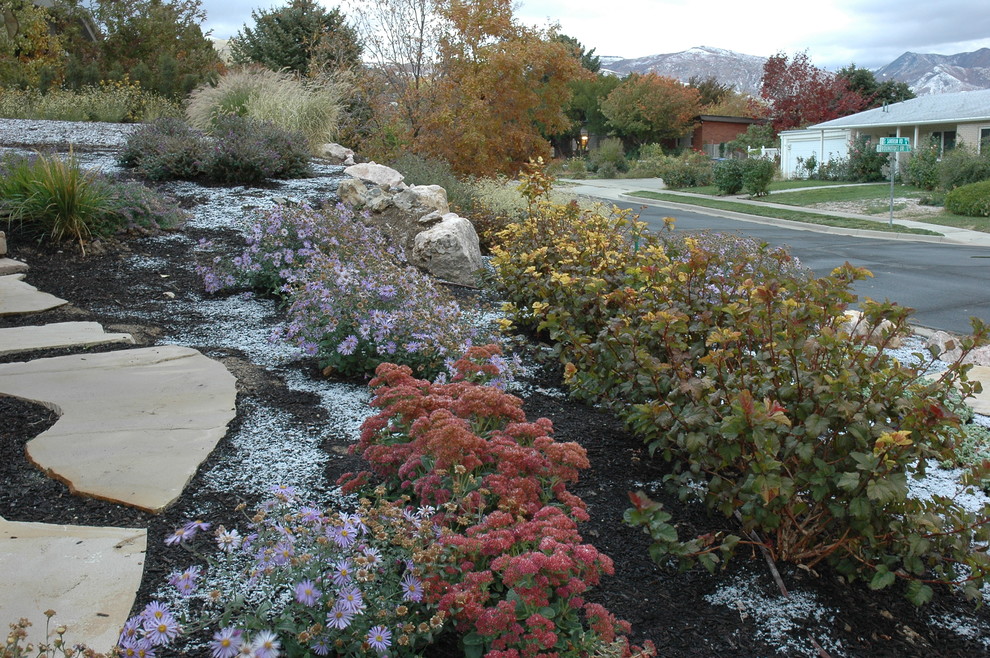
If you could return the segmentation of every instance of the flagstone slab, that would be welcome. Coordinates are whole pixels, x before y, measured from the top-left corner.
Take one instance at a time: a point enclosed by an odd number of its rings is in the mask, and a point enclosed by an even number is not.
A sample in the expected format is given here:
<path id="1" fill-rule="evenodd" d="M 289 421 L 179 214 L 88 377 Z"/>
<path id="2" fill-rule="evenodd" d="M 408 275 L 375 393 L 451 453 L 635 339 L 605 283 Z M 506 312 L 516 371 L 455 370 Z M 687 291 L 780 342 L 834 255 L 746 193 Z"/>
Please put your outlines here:
<path id="1" fill-rule="evenodd" d="M 50 625 L 52 630 L 59 625 L 67 626 L 65 638 L 68 644 L 82 643 L 98 651 L 107 652 L 117 641 L 120 630 L 129 614 L 141 582 L 147 543 L 146 529 L 58 525 L 7 521 L 0 516 L 0 571 L 3 583 L 0 587 L 0 622 L 4 626 L 21 618 L 30 619 L 28 640 L 36 645 L 45 640 L 46 610 L 51 609 L 57 612 Z"/>
<path id="2" fill-rule="evenodd" d="M 134 343 L 133 337 L 127 333 L 107 333 L 98 322 L 64 322 L 37 326 L 0 328 L 0 355 L 11 354 L 42 349 L 53 349 L 69 347 L 85 347 L 113 343 Z"/>
<path id="3" fill-rule="evenodd" d="M 24 273 L 0 276 L 0 316 L 7 315 L 39 312 L 52 309 L 67 303 L 66 301 L 48 293 L 42 292 L 23 281 Z"/>
<path id="4" fill-rule="evenodd" d="M 29 460 L 53 477 L 65 483 L 73 493 L 112 501 L 158 513 L 177 499 L 202 462 L 226 432 L 227 423 L 235 416 L 235 379 L 223 365 L 190 348 L 170 345 L 137 349 L 39 359 L 0 365 L 0 393 L 40 403 L 56 411 L 61 417 L 51 428 L 29 441 L 25 449 Z"/>
<path id="5" fill-rule="evenodd" d="M 26 272 L 29 268 L 28 264 L 6 257 L 0 257 L 0 275 L 8 275 Z"/>
<path id="6" fill-rule="evenodd" d="M 973 408 L 975 412 L 984 415 L 990 415 L 990 366 L 974 365 L 968 372 L 968 379 L 974 381 L 979 381 L 982 385 L 983 392 L 972 397 L 965 401 Z"/>

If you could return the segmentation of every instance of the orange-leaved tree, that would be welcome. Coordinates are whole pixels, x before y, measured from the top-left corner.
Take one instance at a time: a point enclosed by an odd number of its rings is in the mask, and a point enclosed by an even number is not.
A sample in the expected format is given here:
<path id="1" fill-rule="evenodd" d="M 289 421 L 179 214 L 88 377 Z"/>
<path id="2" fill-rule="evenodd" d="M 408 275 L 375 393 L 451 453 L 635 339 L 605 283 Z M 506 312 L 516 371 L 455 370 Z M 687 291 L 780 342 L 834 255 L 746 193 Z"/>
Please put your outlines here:
<path id="1" fill-rule="evenodd" d="M 657 143 L 681 137 L 691 129 L 701 109 L 700 94 L 698 89 L 686 85 L 672 78 L 649 73 L 644 75 L 632 74 L 610 93 L 601 106 L 601 110 L 608 120 L 610 126 L 624 139 L 635 144 Z"/>
<path id="2" fill-rule="evenodd" d="M 544 136 L 560 133 L 569 127 L 570 121 L 565 113 L 571 94 L 569 82 L 592 74 L 583 68 L 566 46 L 554 38 L 553 32 L 527 28 L 514 19 L 511 0 L 442 0 L 437 6 L 444 25 L 439 41 L 439 56 L 428 107 L 423 115 L 421 128 L 414 137 L 413 148 L 421 153 L 446 160 L 457 173 L 477 175 L 514 174 L 532 157 L 550 156 L 550 144 Z"/>

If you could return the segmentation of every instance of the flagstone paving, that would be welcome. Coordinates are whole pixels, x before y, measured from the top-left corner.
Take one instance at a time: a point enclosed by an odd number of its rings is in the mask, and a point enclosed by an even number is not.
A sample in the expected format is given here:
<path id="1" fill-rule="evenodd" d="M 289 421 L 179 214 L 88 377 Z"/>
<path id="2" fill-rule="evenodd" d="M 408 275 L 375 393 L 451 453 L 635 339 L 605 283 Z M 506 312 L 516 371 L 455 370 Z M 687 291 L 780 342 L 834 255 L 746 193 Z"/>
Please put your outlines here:
<path id="1" fill-rule="evenodd" d="M 0 355 L 13 354 L 43 349 L 50 349 L 70 347 L 87 347 L 111 343 L 134 343 L 133 337 L 127 333 L 107 333 L 98 322 L 64 322 L 35 326 L 0 328 Z"/>
<path id="2" fill-rule="evenodd" d="M 25 275 L 21 273 L 0 276 L 0 316 L 6 315 L 32 313 L 48 310 L 66 304 L 66 301 L 48 293 L 44 293 L 22 280 Z"/>
<path id="3" fill-rule="evenodd" d="M 968 372 L 968 379 L 981 382 L 983 391 L 966 400 L 976 413 L 983 415 L 990 415 L 990 366 L 974 365 Z"/>
<path id="4" fill-rule="evenodd" d="M 0 275 L 8 275 L 26 272 L 29 268 L 27 264 L 10 258 L 0 257 Z"/>
<path id="5" fill-rule="evenodd" d="M 190 348 L 169 345 L 96 354 L 73 355 L 0 365 L 0 393 L 41 403 L 61 414 L 54 426 L 27 443 L 26 451 L 29 459 L 47 473 L 65 483 L 73 493 L 109 500 L 157 513 L 176 500 L 196 470 L 226 432 L 227 423 L 235 417 L 235 379 L 223 365 Z"/>
<path id="6" fill-rule="evenodd" d="M 65 637 L 68 644 L 82 643 L 104 653 L 116 643 L 121 628 L 128 616 L 142 578 L 147 542 L 146 529 L 73 526 L 8 521 L 0 517 L 0 619 L 5 624 L 27 617 L 34 624 L 28 630 L 28 640 L 36 644 L 45 639 L 45 610 L 55 609 L 49 631 L 60 625 L 69 627 Z"/>

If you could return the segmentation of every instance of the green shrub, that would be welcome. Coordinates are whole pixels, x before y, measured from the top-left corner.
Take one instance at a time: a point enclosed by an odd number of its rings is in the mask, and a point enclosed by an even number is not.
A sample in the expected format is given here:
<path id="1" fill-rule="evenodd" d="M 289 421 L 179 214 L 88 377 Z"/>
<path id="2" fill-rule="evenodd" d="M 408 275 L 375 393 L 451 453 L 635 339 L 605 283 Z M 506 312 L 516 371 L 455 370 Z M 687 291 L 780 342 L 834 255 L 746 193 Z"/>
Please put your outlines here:
<path id="1" fill-rule="evenodd" d="M 118 160 L 122 166 L 132 167 L 151 180 L 198 179 L 229 184 L 255 184 L 269 178 L 283 179 L 309 176 L 309 149 L 301 133 L 287 131 L 269 122 L 227 114 L 215 122 L 213 135 L 203 135 L 179 119 L 164 118 L 142 127 L 130 134 Z"/>
<path id="2" fill-rule="evenodd" d="M 743 187 L 743 161 L 732 159 L 717 162 L 713 167 L 713 182 L 721 194 L 726 195 L 734 195 L 739 193 Z"/>
<path id="3" fill-rule="evenodd" d="M 657 159 L 648 161 L 652 167 L 655 167 L 656 176 L 662 179 L 667 188 L 678 189 L 708 185 L 712 183 L 712 162 L 705 154 L 697 151 L 686 151 L 677 156 L 663 156 Z"/>
<path id="4" fill-rule="evenodd" d="M 269 178 L 284 179 L 305 177 L 309 175 L 310 150 L 302 133 L 287 130 L 267 121 L 261 121 L 247 117 L 229 115 L 216 120 L 213 133 L 214 145 L 206 160 L 204 170 L 208 179 L 222 183 L 237 184 L 259 183 Z"/>
<path id="5" fill-rule="evenodd" d="M 990 571 L 982 546 L 990 537 L 990 507 L 975 515 L 946 498 L 921 499 L 910 495 L 910 477 L 924 475 L 927 464 L 952 457 L 960 421 L 953 413 L 955 385 L 968 397 L 975 390 L 958 360 L 933 382 L 918 375 L 927 368 L 902 365 L 882 349 L 908 327 L 910 308 L 867 300 L 861 304 L 867 322 L 876 327 L 885 318 L 893 327 L 882 332 L 879 350 L 847 334 L 844 313 L 856 300 L 852 286 L 869 273 L 848 264 L 819 279 L 797 269 L 787 252 L 724 236 L 674 236 L 663 241 L 627 215 L 600 216 L 540 203 L 525 222 L 511 227 L 493 260 L 509 304 L 505 310 L 514 322 L 550 337 L 565 364 L 565 379 L 575 395 L 614 410 L 646 442 L 650 453 L 673 465 L 667 481 L 684 499 L 699 499 L 728 522 L 725 531 L 681 541 L 668 511 L 638 493 L 626 521 L 644 528 L 654 540 L 653 557 L 714 568 L 741 547 L 762 546 L 774 558 L 813 568 L 827 564 L 848 580 L 863 579 L 875 590 L 903 582 L 907 598 L 920 605 L 932 596 L 931 582 L 957 586 L 976 599 Z M 974 319 L 973 338 L 963 341 L 963 357 L 974 347 L 990 340 L 990 328 Z"/>
<path id="6" fill-rule="evenodd" d="M 849 143 L 849 153 L 847 163 L 847 172 L 848 180 L 855 182 L 870 182 L 879 181 L 885 179 L 884 170 L 889 161 L 889 154 L 877 152 L 868 135 L 859 135 Z"/>
<path id="7" fill-rule="evenodd" d="M 129 134 L 118 160 L 122 166 L 134 168 L 142 175 L 151 180 L 195 179 L 203 175 L 204 164 L 208 153 L 208 144 L 201 133 L 193 129 L 184 121 L 174 118 L 162 118 L 138 128 Z"/>
<path id="8" fill-rule="evenodd" d="M 342 73 L 326 78 L 304 80 L 290 74 L 263 69 L 242 69 L 227 73 L 214 85 L 203 85 L 192 92 L 187 107 L 187 116 L 193 126 L 205 131 L 213 130 L 219 118 L 228 115 L 242 116 L 268 121 L 286 130 L 302 133 L 311 151 L 330 141 L 336 135 L 342 116 L 344 102 L 351 87 Z"/>
<path id="9" fill-rule="evenodd" d="M 624 172 L 628 170 L 629 166 L 625 156 L 625 152 L 623 144 L 620 139 L 612 137 L 601 140 L 596 148 L 591 149 L 588 159 L 591 171 L 598 172 L 604 164 L 609 163 L 613 166 L 616 172 Z"/>
<path id="10" fill-rule="evenodd" d="M 752 197 L 764 196 L 769 194 L 769 186 L 773 179 L 776 172 L 776 166 L 774 162 L 769 160 L 764 159 L 754 158 L 745 161 L 742 168 L 742 182 L 744 191 Z"/>
<path id="11" fill-rule="evenodd" d="M 990 179 L 990 153 L 979 154 L 962 144 L 943 154 L 939 167 L 939 180 L 940 186 L 944 191 L 948 192 L 958 187 Z"/>
<path id="12" fill-rule="evenodd" d="M 651 143 L 642 145 L 639 150 L 638 158 L 642 160 L 651 160 L 658 159 L 664 156 L 664 152 L 662 146 L 656 143 Z"/>
<path id="13" fill-rule="evenodd" d="M 963 185 L 948 192 L 945 199 L 945 209 L 954 214 L 973 217 L 990 217 L 990 179 L 985 181 Z"/>
<path id="14" fill-rule="evenodd" d="M 598 168 L 598 175 L 603 179 L 614 179 L 618 177 L 619 171 L 613 162 L 608 161 L 601 164 Z"/>
<path id="15" fill-rule="evenodd" d="M 933 191 L 938 188 L 940 175 L 939 168 L 939 146 L 934 140 L 930 140 L 928 144 L 917 148 L 907 160 L 901 165 L 901 175 L 903 182 L 929 191 Z"/>

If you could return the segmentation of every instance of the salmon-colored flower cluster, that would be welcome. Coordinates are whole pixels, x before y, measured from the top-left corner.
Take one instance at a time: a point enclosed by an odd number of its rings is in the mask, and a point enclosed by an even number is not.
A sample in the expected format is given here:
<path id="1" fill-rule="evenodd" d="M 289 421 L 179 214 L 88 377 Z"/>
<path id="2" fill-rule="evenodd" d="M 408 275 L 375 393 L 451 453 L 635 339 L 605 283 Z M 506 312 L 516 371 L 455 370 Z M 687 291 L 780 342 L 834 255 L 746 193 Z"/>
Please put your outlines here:
<path id="1" fill-rule="evenodd" d="M 612 561 L 582 539 L 576 524 L 588 518 L 585 503 L 566 488 L 589 463 L 584 449 L 576 443 L 554 441 L 552 423 L 544 418 L 528 423 L 520 399 L 486 383 L 499 373 L 485 370 L 499 351 L 498 346 L 473 347 L 455 366 L 451 383 L 434 383 L 414 378 L 409 367 L 382 363 L 371 383 L 379 413 L 365 422 L 359 443 L 354 447 L 394 494 L 411 495 L 417 504 L 435 506 L 443 532 L 439 540 L 448 554 L 447 568 L 424 584 L 427 598 L 436 601 L 468 643 L 483 644 L 486 658 L 580 656 L 617 641 L 632 652 L 621 637 L 629 627 L 582 597 L 588 588 L 598 584 L 602 575 L 613 573 Z M 350 480 L 362 487 L 369 473 Z"/>

